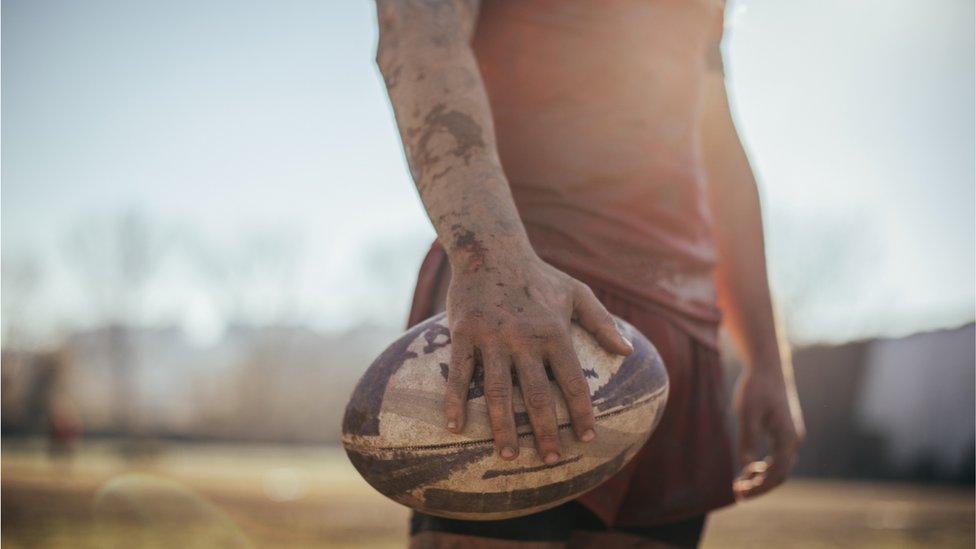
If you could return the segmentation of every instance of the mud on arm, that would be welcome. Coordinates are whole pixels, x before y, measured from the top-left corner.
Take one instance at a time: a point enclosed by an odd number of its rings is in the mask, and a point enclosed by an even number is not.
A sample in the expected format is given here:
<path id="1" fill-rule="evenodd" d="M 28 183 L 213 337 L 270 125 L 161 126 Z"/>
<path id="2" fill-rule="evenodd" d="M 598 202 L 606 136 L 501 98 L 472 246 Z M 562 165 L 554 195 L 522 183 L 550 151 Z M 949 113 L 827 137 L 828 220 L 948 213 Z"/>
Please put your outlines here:
<path id="1" fill-rule="evenodd" d="M 463 432 L 467 410 L 466 395 L 477 362 L 484 368 L 484 394 L 497 451 L 503 459 L 516 459 L 520 450 L 513 410 L 513 369 L 526 406 L 538 455 L 548 464 L 560 460 L 555 404 L 544 365 L 549 364 L 565 399 L 576 437 L 587 443 L 596 436 L 589 390 L 570 339 L 569 324 L 574 318 L 610 351 L 629 355 L 631 347 L 618 332 L 611 317 L 586 286 L 539 259 L 531 247 L 516 208 L 498 155 L 489 103 L 470 43 L 478 12 L 477 2 L 454 0 L 378 0 L 380 31 L 377 61 L 385 79 L 415 184 L 453 269 L 446 301 L 452 341 L 452 355 L 444 404 L 446 428 L 457 433 Z"/>
<path id="2" fill-rule="evenodd" d="M 386 83 L 413 178 L 440 241 L 447 248 L 454 270 L 477 269 L 489 261 L 489 256 L 506 253 L 533 255 L 520 221 L 497 153 L 490 107 L 470 43 L 478 12 L 478 1 L 398 0 L 377 0 L 380 29 L 377 62 Z"/>

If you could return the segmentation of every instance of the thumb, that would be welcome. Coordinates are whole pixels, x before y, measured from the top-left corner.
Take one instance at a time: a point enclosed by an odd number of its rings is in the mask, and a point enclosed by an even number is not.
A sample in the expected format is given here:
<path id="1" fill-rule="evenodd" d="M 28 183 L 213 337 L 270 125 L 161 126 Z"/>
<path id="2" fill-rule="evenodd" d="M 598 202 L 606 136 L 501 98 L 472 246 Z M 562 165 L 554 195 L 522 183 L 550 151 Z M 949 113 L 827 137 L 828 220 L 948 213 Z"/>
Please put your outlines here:
<path id="1" fill-rule="evenodd" d="M 576 294 L 575 311 L 578 322 L 584 329 L 591 333 L 601 346 L 609 352 L 622 355 L 630 355 L 633 351 L 633 347 L 620 333 L 611 315 L 599 301 L 588 286 L 581 283 Z"/>

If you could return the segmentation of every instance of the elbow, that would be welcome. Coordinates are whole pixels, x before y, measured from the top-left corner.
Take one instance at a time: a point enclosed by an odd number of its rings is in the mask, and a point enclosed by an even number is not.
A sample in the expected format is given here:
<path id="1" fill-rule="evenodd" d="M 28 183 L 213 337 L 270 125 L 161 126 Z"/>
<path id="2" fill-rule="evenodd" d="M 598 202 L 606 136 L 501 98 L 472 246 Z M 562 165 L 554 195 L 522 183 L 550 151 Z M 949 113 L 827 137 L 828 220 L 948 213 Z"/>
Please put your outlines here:
<path id="1" fill-rule="evenodd" d="M 397 63 L 396 59 L 404 30 L 408 24 L 407 18 L 398 5 L 392 2 L 381 0 L 377 0 L 378 37 L 375 58 L 375 62 L 380 72 L 385 78 L 389 78 L 391 72 Z"/>
<path id="2" fill-rule="evenodd" d="M 376 65 L 388 89 L 392 89 L 398 81 L 401 73 L 410 58 L 416 56 L 412 54 L 410 49 L 404 49 L 396 38 L 389 35 L 381 36 L 378 42 L 375 60 Z"/>
<path id="3" fill-rule="evenodd" d="M 376 48 L 375 61 L 376 65 L 380 72 L 385 78 L 389 78 L 394 66 L 397 65 L 397 58 L 399 55 L 399 41 L 398 31 L 394 29 L 390 23 L 380 20 L 380 30 Z"/>
<path id="4" fill-rule="evenodd" d="M 379 29 L 375 59 L 376 64 L 383 76 L 388 77 L 394 66 L 399 64 L 399 58 L 402 54 L 402 45 L 407 41 L 407 22 L 402 20 L 402 14 L 385 14 L 381 12 L 379 20 Z"/>
<path id="5" fill-rule="evenodd" d="M 461 23 L 456 12 L 450 11 L 453 17 L 438 18 L 428 10 L 416 8 L 406 8 L 399 3 L 380 0 L 378 4 L 378 14 L 379 32 L 375 60 L 377 66 L 384 77 L 388 78 L 398 71 L 408 59 L 433 56 L 451 55 L 463 47 L 470 47 L 465 41 Z"/>
<path id="6" fill-rule="evenodd" d="M 385 79 L 389 79 L 395 64 L 393 57 L 389 51 L 384 49 L 384 39 L 381 37 L 377 45 L 375 58 L 374 59 L 376 66 L 381 74 Z"/>

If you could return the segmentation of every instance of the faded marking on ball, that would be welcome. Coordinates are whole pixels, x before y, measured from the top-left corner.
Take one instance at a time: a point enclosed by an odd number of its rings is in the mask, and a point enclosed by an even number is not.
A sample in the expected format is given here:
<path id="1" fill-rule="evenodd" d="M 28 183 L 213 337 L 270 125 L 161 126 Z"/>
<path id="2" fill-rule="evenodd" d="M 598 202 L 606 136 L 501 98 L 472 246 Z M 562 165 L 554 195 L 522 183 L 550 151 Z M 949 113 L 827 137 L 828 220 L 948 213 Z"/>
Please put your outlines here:
<path id="1" fill-rule="evenodd" d="M 555 403 L 562 460 L 551 466 L 544 465 L 535 453 L 533 433 L 520 391 L 513 391 L 513 411 L 517 423 L 519 454 L 513 461 L 504 461 L 496 454 L 483 391 L 484 371 L 477 363 L 468 392 L 468 413 L 463 434 L 446 431 L 443 402 L 450 361 L 450 335 L 443 313 L 417 325 L 390 346 L 365 373 L 351 400 L 343 424 L 343 441 L 352 462 L 372 486 L 394 500 L 427 513 L 460 519 L 497 520 L 538 512 L 574 498 L 611 477 L 644 445 L 660 418 L 669 393 L 665 368 L 653 345 L 628 323 L 618 320 L 618 325 L 636 350 L 628 358 L 609 354 L 586 332 L 574 324 L 571 329 L 572 342 L 584 371 L 595 410 L 597 439 L 588 445 L 576 440 L 561 391 L 549 372 Z"/>

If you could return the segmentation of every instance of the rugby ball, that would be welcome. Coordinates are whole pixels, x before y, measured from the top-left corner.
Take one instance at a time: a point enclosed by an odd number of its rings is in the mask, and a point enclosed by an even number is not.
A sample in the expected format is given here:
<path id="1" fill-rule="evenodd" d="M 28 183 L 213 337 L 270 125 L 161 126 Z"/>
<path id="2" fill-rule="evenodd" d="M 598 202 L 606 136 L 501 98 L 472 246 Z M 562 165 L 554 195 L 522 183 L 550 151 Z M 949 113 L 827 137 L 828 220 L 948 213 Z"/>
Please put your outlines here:
<path id="1" fill-rule="evenodd" d="M 635 352 L 626 357 L 605 352 L 591 335 L 573 323 L 572 340 L 590 388 L 596 424 L 596 439 L 589 444 L 576 441 L 559 387 L 551 381 L 557 407 L 561 460 L 545 466 L 535 452 L 531 426 L 518 389 L 513 404 L 521 449 L 516 460 L 502 460 L 495 451 L 483 393 L 483 372 L 478 364 L 468 391 L 468 412 L 463 434 L 446 431 L 443 408 L 451 341 L 445 313 L 417 324 L 391 345 L 369 367 L 354 390 L 342 421 L 343 443 L 353 465 L 370 485 L 391 499 L 427 514 L 467 520 L 497 520 L 535 513 L 573 499 L 602 483 L 621 469 L 645 443 L 661 417 L 668 395 L 668 379 L 662 360 L 653 345 L 630 324 L 615 318 L 623 334 L 632 344 Z"/>

